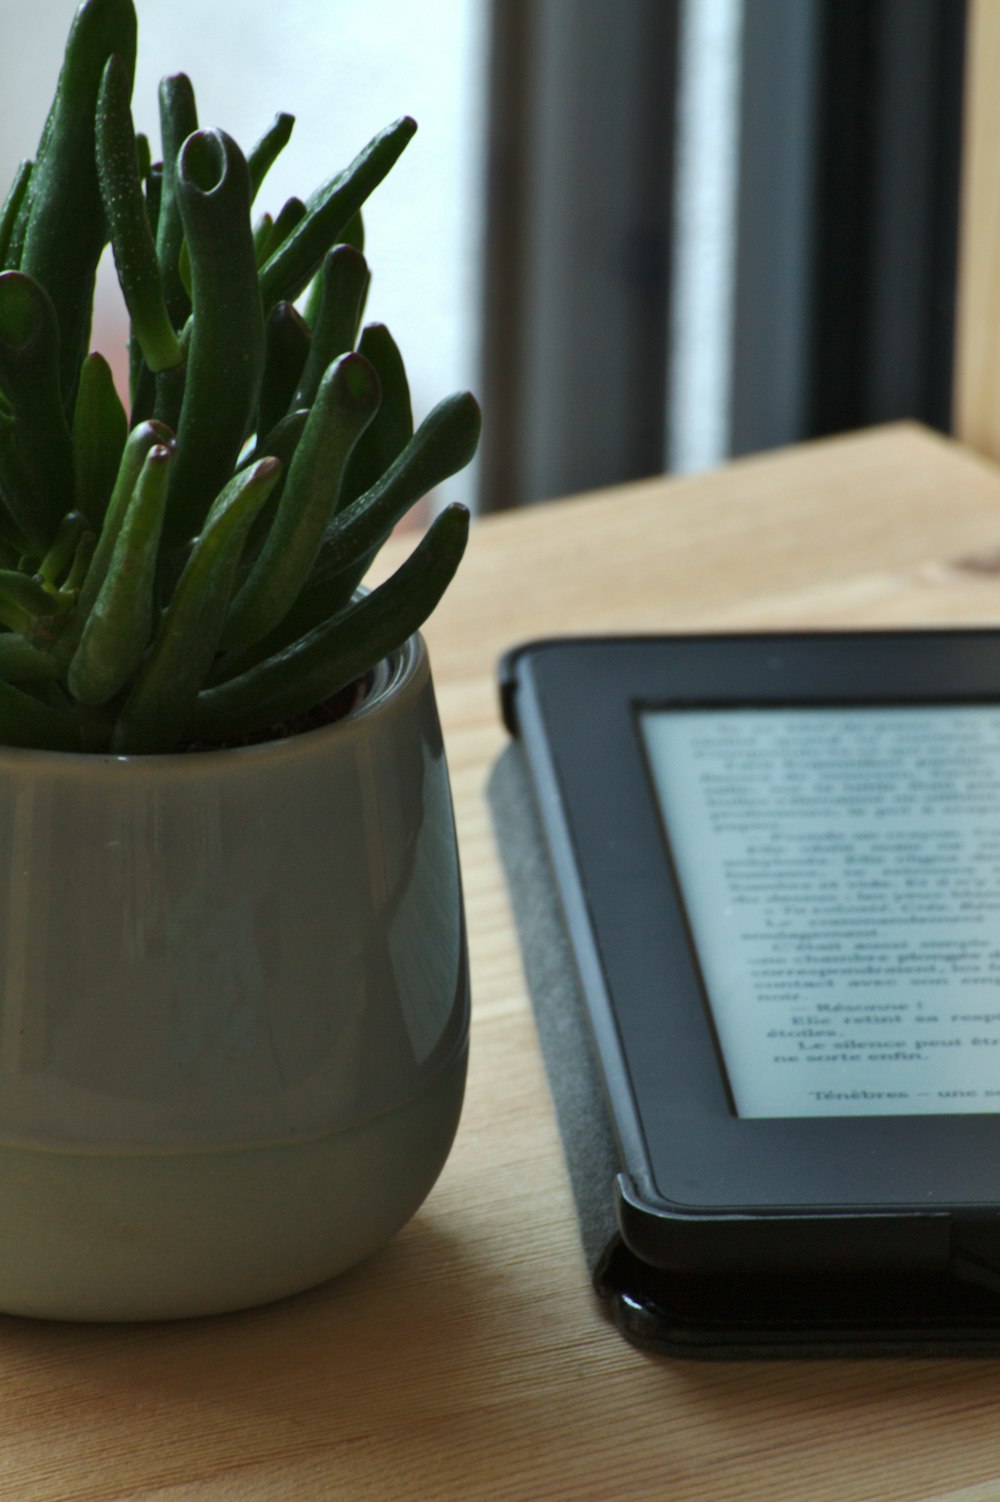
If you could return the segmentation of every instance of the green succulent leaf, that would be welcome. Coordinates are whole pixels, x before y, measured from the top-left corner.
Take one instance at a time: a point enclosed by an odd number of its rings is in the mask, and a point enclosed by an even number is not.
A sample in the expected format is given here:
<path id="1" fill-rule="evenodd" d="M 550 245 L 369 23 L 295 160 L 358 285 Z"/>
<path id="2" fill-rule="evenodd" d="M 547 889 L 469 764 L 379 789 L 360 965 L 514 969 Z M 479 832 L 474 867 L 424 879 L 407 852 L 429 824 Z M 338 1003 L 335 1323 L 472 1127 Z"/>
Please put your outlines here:
<path id="1" fill-rule="evenodd" d="M 39 529 L 37 525 L 39 505 L 31 475 L 21 457 L 11 428 L 0 424 L 0 498 L 3 504 L 0 513 L 0 535 L 6 555 L 13 554 L 15 562 L 22 556 L 40 560 L 48 544 L 49 534 Z"/>
<path id="2" fill-rule="evenodd" d="M 99 535 L 84 578 L 79 586 L 79 594 L 73 617 L 73 627 L 60 645 L 67 664 L 78 644 L 83 628 L 104 585 L 135 490 L 147 458 L 155 446 L 170 447 L 174 436 L 162 425 L 149 421 L 140 424 L 129 434 Z"/>
<path id="3" fill-rule="evenodd" d="M 269 534 L 248 578 L 236 598 L 224 637 L 225 647 L 247 643 L 264 636 L 292 606 L 312 568 L 328 522 L 335 509 L 340 480 L 352 448 L 377 407 L 379 396 L 377 376 L 364 357 L 351 353 L 338 358 L 325 375 L 301 436 Z"/>
<path id="4" fill-rule="evenodd" d="M 329 580 L 359 566 L 363 567 L 414 503 L 467 464 L 476 451 L 481 428 L 481 413 L 475 398 L 468 392 L 449 396 L 434 408 L 390 467 L 375 485 L 337 514 L 324 535 L 310 582 Z"/>
<path id="5" fill-rule="evenodd" d="M 369 281 L 369 271 L 364 256 L 350 245 L 339 244 L 325 255 L 320 277 L 321 293 L 320 303 L 312 329 L 312 338 L 297 386 L 288 405 L 292 410 L 310 407 L 315 400 L 324 372 L 337 357 L 353 349 L 357 338 L 362 308 Z"/>
<path id="6" fill-rule="evenodd" d="M 113 55 L 105 66 L 97 101 L 96 126 L 96 156 L 101 197 L 107 219 L 119 281 L 132 323 L 132 330 L 148 367 L 155 373 L 181 364 L 183 353 L 168 314 L 162 288 L 154 241 L 147 215 L 130 106 L 131 78 L 119 56 Z"/>
<path id="7" fill-rule="evenodd" d="M 47 639 L 51 635 L 44 624 L 52 618 L 64 613 L 70 608 L 71 602 L 55 591 L 46 587 L 41 579 L 15 570 L 0 570 L 0 622 L 11 630 L 19 633 L 31 640 L 37 635 Z"/>
<path id="8" fill-rule="evenodd" d="M 305 297 L 304 315 L 310 328 L 314 327 L 318 318 L 323 296 L 322 266 L 311 280 Z M 365 235 L 362 213 L 360 209 L 343 228 L 337 238 L 337 243 L 349 245 L 360 253 L 364 253 Z"/>
<path id="9" fill-rule="evenodd" d="M 59 336 L 54 307 L 45 289 L 23 272 L 0 272 L 0 388 L 9 406 L 12 422 L 0 437 L 0 447 L 8 451 L 9 459 L 0 460 L 0 474 L 7 466 L 20 476 L 7 501 L 14 495 L 15 520 L 31 542 L 44 546 L 71 505 L 73 493 L 73 464 L 71 436 L 63 411 L 59 373 Z"/>
<path id="10" fill-rule="evenodd" d="M 158 95 L 163 162 L 159 212 L 156 231 L 156 251 L 168 313 L 175 328 L 180 329 L 191 312 L 190 295 L 180 276 L 179 261 L 184 233 L 176 189 L 177 158 L 185 140 L 198 129 L 197 107 L 193 87 L 189 78 L 182 73 L 162 78 Z"/>
<path id="11" fill-rule="evenodd" d="M 277 217 L 273 218 L 268 236 L 264 244 L 258 247 L 258 264 L 266 260 L 282 245 L 296 225 L 300 223 L 306 212 L 306 206 L 300 198 L 292 197 L 286 201 Z"/>
<path id="12" fill-rule="evenodd" d="M 21 246 L 26 215 L 22 211 L 25 206 L 33 165 L 29 159 L 21 162 L 0 213 L 0 269 L 18 269 Z"/>
<path id="13" fill-rule="evenodd" d="M 330 180 L 307 200 L 307 213 L 284 243 L 266 263 L 260 274 L 261 295 L 267 308 L 280 299 L 295 300 L 306 288 L 319 266 L 325 253 L 338 239 L 370 195 L 391 169 L 415 133 L 416 124 L 410 117 L 403 117 L 374 138 L 346 169 Z"/>
<path id="14" fill-rule="evenodd" d="M 184 359 L 178 366 L 158 372 L 154 378 L 154 389 L 152 415 L 153 420 L 162 423 L 176 433 L 179 427 L 187 378 L 187 353 L 190 346 L 193 322 L 190 318 L 179 337 Z"/>
<path id="15" fill-rule="evenodd" d="M 403 643 L 430 615 L 453 577 L 467 543 L 469 517 L 466 508 L 453 504 L 440 515 L 412 554 L 389 580 L 284 650 L 233 679 L 199 694 L 191 732 L 204 739 L 242 735 L 273 726 L 326 701 Z"/>
<path id="16" fill-rule="evenodd" d="M 178 455 L 172 472 L 165 532 L 167 544 L 178 545 L 198 532 L 210 504 L 233 471 L 241 449 L 255 422 L 264 360 L 264 321 L 250 224 L 250 182 L 247 164 L 235 142 L 222 131 L 198 131 L 186 140 L 178 160 L 177 189 L 186 240 L 191 256 L 193 317 L 182 406 L 177 431 Z"/>
<path id="17" fill-rule="evenodd" d="M 152 157 L 149 139 L 144 133 L 135 132 L 135 151 L 137 171 L 141 182 L 145 181 L 152 168 Z"/>
<path id="18" fill-rule="evenodd" d="M 346 606 L 383 542 L 413 503 L 466 464 L 476 449 L 482 419 L 477 402 L 468 392 L 447 397 L 431 413 L 394 464 L 371 490 L 337 513 L 327 529 L 310 576 L 291 607 L 274 628 L 253 643 L 232 648 L 213 668 L 211 683 L 228 680 L 283 649 Z"/>
<path id="19" fill-rule="evenodd" d="M 67 683 L 76 700 L 85 705 L 103 705 L 123 688 L 142 661 L 152 634 L 158 547 L 165 512 L 169 469 L 174 452 L 171 446 L 156 444 L 148 452 L 116 538 L 111 561 L 96 599 L 82 627 L 79 643 L 68 668 Z"/>
<path id="20" fill-rule="evenodd" d="M 0 680 L 0 743 L 10 746 L 57 751 L 77 751 L 82 748 L 76 719 L 70 707 L 61 708 L 45 703 L 7 681 Z"/>
<path id="21" fill-rule="evenodd" d="M 93 351 L 82 364 L 74 413 L 72 440 L 75 507 L 96 527 L 100 527 L 112 493 L 128 434 L 128 420 L 116 389 L 110 366 L 101 354 Z"/>
<path id="22" fill-rule="evenodd" d="M 256 427 L 259 434 L 269 434 L 289 412 L 296 388 L 299 384 L 309 352 L 311 340 L 310 331 L 301 315 L 291 302 L 279 301 L 268 313 L 265 336 L 266 348 L 264 368 Z"/>
<path id="23" fill-rule="evenodd" d="M 20 268 L 45 288 L 55 309 L 59 331 L 60 384 L 64 397 L 71 403 L 81 359 L 87 351 L 96 268 L 106 240 L 104 213 L 97 178 L 95 143 L 96 104 L 105 64 L 113 53 L 120 57 L 131 87 L 136 51 L 136 19 L 132 0 L 83 0 L 73 21 L 54 101 L 41 136 L 27 195 L 28 210 Z"/>
<path id="24" fill-rule="evenodd" d="M 355 447 L 342 486 L 340 503 L 342 507 L 373 486 L 402 452 L 413 436 L 413 420 L 409 387 L 402 355 L 385 324 L 373 323 L 364 328 L 357 350 L 368 359 L 378 373 L 382 398 L 377 414 Z"/>
<path id="25" fill-rule="evenodd" d="M 287 414 L 266 436 L 255 444 L 252 452 L 241 461 L 239 468 L 243 470 L 267 456 L 278 459 L 282 467 L 282 474 L 267 503 L 258 514 L 251 529 L 246 548 L 245 561 L 252 561 L 257 557 L 269 530 L 284 482 L 305 428 L 309 411 L 301 410 Z"/>
<path id="26" fill-rule="evenodd" d="M 365 248 L 365 233 L 362 213 L 360 208 L 346 224 L 339 236 L 339 242 L 350 245 L 359 252 L 363 253 Z"/>
<path id="27" fill-rule="evenodd" d="M 273 228 L 274 221 L 270 213 L 264 212 L 255 223 L 253 234 L 255 257 L 258 267 L 263 263 Z"/>
<path id="28" fill-rule="evenodd" d="M 0 681 L 9 684 L 25 684 L 55 681 L 59 675 L 58 663 L 52 655 L 31 643 L 23 636 L 13 631 L 0 632 Z"/>
<path id="29" fill-rule="evenodd" d="M 251 203 L 255 200 L 264 179 L 275 161 L 290 139 L 295 122 L 294 115 L 279 112 L 272 124 L 251 150 L 248 157 L 248 164 L 251 187 Z"/>
<path id="30" fill-rule="evenodd" d="M 38 576 L 45 584 L 57 586 L 61 577 L 71 565 L 76 557 L 82 539 L 88 528 L 87 519 L 78 511 L 68 512 L 61 523 L 49 550 L 39 566 Z"/>
<path id="31" fill-rule="evenodd" d="M 91 530 L 84 530 L 81 536 L 63 587 L 65 594 L 78 597 L 85 581 L 96 548 L 97 538 Z"/>
<path id="32" fill-rule="evenodd" d="M 239 463 L 241 469 L 265 456 L 274 456 L 280 460 L 285 470 L 289 467 L 306 425 L 309 414 L 307 410 L 301 409 L 287 414 L 262 438 L 258 440 L 252 453 Z"/>
<path id="33" fill-rule="evenodd" d="M 196 698 L 218 646 L 243 548 L 251 524 L 280 476 L 280 464 L 269 457 L 234 477 L 213 504 L 156 633 L 153 647 L 115 727 L 111 748 L 123 755 L 170 749 L 187 730 Z"/>

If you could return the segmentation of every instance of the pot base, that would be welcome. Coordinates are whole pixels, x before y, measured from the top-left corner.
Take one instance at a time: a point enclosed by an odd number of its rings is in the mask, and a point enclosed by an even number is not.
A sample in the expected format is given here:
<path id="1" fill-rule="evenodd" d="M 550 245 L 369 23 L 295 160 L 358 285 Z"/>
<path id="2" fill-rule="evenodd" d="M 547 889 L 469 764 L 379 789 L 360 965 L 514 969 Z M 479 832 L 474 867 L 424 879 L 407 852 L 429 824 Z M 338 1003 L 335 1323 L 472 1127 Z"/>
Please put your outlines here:
<path id="1" fill-rule="evenodd" d="M 283 1142 L 236 1149 L 146 1153 L 72 1152 L 0 1144 L 0 1311 L 14 1315 L 83 1321 L 136 1321 L 220 1314 L 275 1300 L 329 1280 L 386 1243 L 417 1210 L 441 1172 L 457 1127 L 465 1084 L 467 1050 L 463 1049 L 422 1091 L 398 1107 L 358 1127 L 301 1142 Z"/>

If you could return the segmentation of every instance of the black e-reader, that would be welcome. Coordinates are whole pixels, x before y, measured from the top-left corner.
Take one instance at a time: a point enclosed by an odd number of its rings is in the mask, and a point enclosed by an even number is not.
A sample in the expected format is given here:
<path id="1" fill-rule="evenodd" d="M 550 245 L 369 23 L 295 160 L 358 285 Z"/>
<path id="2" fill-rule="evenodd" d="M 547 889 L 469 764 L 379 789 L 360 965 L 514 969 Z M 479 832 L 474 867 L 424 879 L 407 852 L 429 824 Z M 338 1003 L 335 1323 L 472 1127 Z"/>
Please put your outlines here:
<path id="1" fill-rule="evenodd" d="M 509 653 L 501 667 L 501 702 L 568 954 L 586 1059 L 578 1067 L 566 1017 L 556 1020 L 547 1059 L 566 1144 L 581 1216 L 595 1280 L 626 1335 L 652 1348 L 707 1356 L 854 1351 L 1000 1353 L 1000 631 L 937 631 L 560 639 L 530 643 Z M 507 861 L 519 929 L 536 927 L 545 901 Z M 526 814 L 502 790 L 493 797 L 502 846 L 517 846 Z M 544 932 L 535 944 L 547 993 L 566 988 L 543 974 L 555 939 Z"/>

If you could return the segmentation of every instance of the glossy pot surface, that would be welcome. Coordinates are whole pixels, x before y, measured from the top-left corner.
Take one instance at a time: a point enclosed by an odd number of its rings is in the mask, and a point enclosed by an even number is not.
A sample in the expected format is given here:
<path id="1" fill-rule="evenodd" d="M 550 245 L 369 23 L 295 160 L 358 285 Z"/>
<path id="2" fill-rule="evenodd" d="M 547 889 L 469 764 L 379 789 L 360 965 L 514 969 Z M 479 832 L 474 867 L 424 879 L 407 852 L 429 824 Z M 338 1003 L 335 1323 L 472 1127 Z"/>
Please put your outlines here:
<path id="1" fill-rule="evenodd" d="M 0 875 L 0 1309 L 61 1317 L 144 1318 L 238 1307 L 321 1281 L 385 1241 L 421 1203 L 445 1160 L 460 1113 L 468 1035 L 468 980 L 459 872 L 448 778 L 426 650 L 418 635 L 380 668 L 365 702 L 343 721 L 299 736 L 240 749 L 145 757 L 78 756 L 0 748 L 0 833 L 7 856 Z"/>

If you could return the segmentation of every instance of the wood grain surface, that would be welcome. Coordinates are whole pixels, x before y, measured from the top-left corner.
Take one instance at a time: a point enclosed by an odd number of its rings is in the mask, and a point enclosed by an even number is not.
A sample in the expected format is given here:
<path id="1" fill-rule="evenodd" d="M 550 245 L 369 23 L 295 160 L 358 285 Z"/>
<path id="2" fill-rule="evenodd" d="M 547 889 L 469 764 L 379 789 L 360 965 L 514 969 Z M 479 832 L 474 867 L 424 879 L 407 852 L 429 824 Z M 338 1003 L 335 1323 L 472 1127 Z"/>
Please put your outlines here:
<path id="1" fill-rule="evenodd" d="M 1000 142 L 1000 0 L 968 0 L 963 152 L 954 387 L 954 427 L 961 440 L 984 454 L 1000 459 L 1000 203 L 1000 175 L 997 170 Z"/>
<path id="2" fill-rule="evenodd" d="M 454 782 L 471 933 L 474 1004 L 473 1059 L 465 1114 L 451 1161 L 423 1210 L 386 1250 L 342 1279 L 294 1299 L 243 1315 L 166 1326 L 76 1327 L 0 1318 L 0 1498 L 188 1502 L 343 1499 L 347 1502 L 571 1499 L 790 1502 L 983 1502 L 1000 1497 L 1000 1361 L 852 1361 L 700 1364 L 650 1357 L 630 1348 L 603 1319 L 590 1294 L 482 791 L 490 762 L 503 744 L 494 687 L 496 657 L 515 641 L 551 633 L 1000 621 L 1000 472 L 955 446 L 912 427 L 896 427 L 747 461 L 712 475 L 646 483 L 477 523 L 461 576 L 427 628 Z M 390 566 L 413 544 L 403 537 L 390 544 Z"/>

